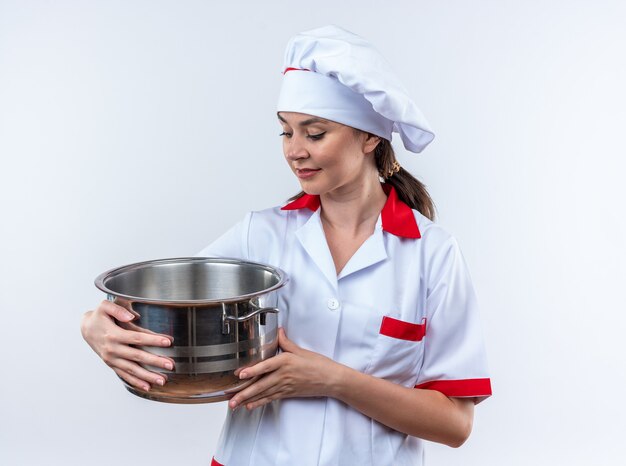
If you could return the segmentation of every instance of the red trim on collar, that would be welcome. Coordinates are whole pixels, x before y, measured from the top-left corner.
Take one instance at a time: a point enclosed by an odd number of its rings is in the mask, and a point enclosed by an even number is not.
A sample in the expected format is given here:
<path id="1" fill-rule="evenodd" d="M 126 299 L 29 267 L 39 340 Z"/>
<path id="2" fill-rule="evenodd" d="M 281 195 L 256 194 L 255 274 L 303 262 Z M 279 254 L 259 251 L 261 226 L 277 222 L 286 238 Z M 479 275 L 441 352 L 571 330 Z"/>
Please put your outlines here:
<path id="1" fill-rule="evenodd" d="M 286 205 L 281 208 L 281 210 L 296 210 L 304 208 L 308 208 L 312 211 L 316 211 L 320 206 L 320 200 L 318 195 L 311 195 L 305 193 L 305 194 Z"/>
<path id="2" fill-rule="evenodd" d="M 283 74 L 286 74 L 287 72 L 296 70 L 301 71 L 309 71 L 311 70 L 298 68 L 289 67 L 284 70 Z"/>
<path id="3" fill-rule="evenodd" d="M 383 189 L 388 195 L 387 201 L 384 206 L 381 212 L 383 230 L 393 234 L 396 236 L 417 239 L 422 238 L 412 209 L 398 198 L 395 188 L 387 184 L 383 184 Z"/>
<path id="4" fill-rule="evenodd" d="M 410 207 L 399 199 L 393 186 L 387 184 L 383 184 L 383 189 L 388 195 L 387 200 L 381 212 L 382 224 L 383 230 L 396 236 L 415 239 L 422 238 L 413 212 Z M 315 211 L 320 207 L 320 200 L 318 195 L 306 194 L 282 207 L 281 210 L 295 210 L 305 208 Z"/>

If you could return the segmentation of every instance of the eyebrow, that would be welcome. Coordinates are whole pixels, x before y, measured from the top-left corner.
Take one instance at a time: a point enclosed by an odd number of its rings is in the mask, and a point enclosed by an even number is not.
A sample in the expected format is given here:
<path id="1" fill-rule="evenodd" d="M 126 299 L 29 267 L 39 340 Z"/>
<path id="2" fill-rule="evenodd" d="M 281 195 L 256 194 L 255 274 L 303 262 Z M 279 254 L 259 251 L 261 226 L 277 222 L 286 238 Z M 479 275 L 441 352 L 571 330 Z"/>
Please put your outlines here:
<path id="1" fill-rule="evenodd" d="M 321 118 L 315 117 L 308 119 L 298 123 L 298 126 L 302 127 L 310 125 L 316 123 L 327 123 L 330 121 Z M 278 114 L 278 119 L 287 124 L 289 124 L 285 119 Z"/>

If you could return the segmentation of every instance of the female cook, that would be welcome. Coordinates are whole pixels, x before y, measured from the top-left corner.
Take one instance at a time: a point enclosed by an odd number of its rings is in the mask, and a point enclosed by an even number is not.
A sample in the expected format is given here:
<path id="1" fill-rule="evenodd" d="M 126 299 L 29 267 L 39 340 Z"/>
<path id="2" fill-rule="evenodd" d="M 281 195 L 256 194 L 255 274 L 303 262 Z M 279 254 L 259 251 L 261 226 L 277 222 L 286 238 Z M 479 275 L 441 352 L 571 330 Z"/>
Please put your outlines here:
<path id="1" fill-rule="evenodd" d="M 279 296 L 281 354 L 241 371 L 240 378 L 262 377 L 229 400 L 230 408 L 212 464 L 229 466 L 258 465 L 423 465 L 423 439 L 455 446 L 461 445 L 471 432 L 474 404 L 491 394 L 474 291 L 456 239 L 432 221 L 433 205 L 423 185 L 397 164 L 390 142 L 393 132 L 398 132 L 406 149 L 419 153 L 434 137 L 426 121 L 376 50 L 366 40 L 337 27 L 329 26 L 297 34 L 287 45 L 282 89 L 277 107 L 285 157 L 304 191 L 285 206 L 249 213 L 241 222 L 199 254 L 205 256 L 223 256 L 271 264 L 285 270 L 291 279 Z M 97 310 L 84 315 L 82 330 L 87 342 L 128 383 L 145 390 L 153 383 L 165 384 L 163 375 L 144 370 L 139 363 L 171 369 L 171 361 L 136 349 L 129 344 L 166 346 L 171 343 L 158 336 L 122 330 L 112 320 L 130 321 L 125 309 L 104 301 Z"/>

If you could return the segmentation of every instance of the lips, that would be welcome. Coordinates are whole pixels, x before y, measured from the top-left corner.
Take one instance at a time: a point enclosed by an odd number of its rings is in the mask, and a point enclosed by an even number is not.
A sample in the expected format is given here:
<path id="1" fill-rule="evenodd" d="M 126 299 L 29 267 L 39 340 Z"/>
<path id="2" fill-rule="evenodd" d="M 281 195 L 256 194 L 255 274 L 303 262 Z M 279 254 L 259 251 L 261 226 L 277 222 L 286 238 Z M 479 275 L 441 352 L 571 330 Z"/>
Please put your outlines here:
<path id="1" fill-rule="evenodd" d="M 319 169 L 313 169 L 304 168 L 300 169 L 296 169 L 296 175 L 301 179 L 305 179 L 309 178 L 313 176 L 321 170 Z"/>

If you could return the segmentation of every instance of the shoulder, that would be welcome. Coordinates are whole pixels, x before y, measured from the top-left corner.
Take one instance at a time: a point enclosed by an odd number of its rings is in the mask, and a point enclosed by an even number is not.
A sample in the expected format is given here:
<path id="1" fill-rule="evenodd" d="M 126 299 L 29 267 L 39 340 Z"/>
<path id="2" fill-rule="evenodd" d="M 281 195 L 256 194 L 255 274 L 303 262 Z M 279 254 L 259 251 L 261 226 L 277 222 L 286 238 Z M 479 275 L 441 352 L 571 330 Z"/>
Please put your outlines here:
<path id="1" fill-rule="evenodd" d="M 290 237 L 289 233 L 296 229 L 310 218 L 312 211 L 308 209 L 288 210 L 283 210 L 281 205 L 260 210 L 250 211 L 238 222 L 218 238 L 195 255 L 207 257 L 229 257 L 270 263 L 276 259 L 276 254 L 283 249 L 285 243 Z"/>
<path id="2" fill-rule="evenodd" d="M 465 267 L 465 261 L 460 247 L 456 237 L 448 230 L 439 224 L 429 219 L 414 209 L 416 221 L 422 237 L 417 241 L 423 266 L 427 272 L 426 275 L 437 275 L 445 270 L 458 267 Z"/>
<path id="3" fill-rule="evenodd" d="M 450 231 L 425 216 L 418 211 L 413 209 L 414 216 L 420 232 L 421 237 L 418 241 L 421 247 L 433 251 L 437 250 L 443 247 L 448 247 L 452 245 L 458 246 L 456 239 Z"/>
<path id="4" fill-rule="evenodd" d="M 250 221 L 260 224 L 270 224 L 280 223 L 284 222 L 287 218 L 290 211 L 281 210 L 281 205 L 280 205 L 260 210 L 254 211 L 249 212 Z"/>
<path id="5" fill-rule="evenodd" d="M 248 225 L 250 230 L 254 230 L 258 233 L 260 231 L 272 232 L 283 231 L 286 227 L 290 217 L 293 215 L 292 211 L 281 210 L 281 206 L 275 206 L 269 208 L 248 212 Z"/>
<path id="6" fill-rule="evenodd" d="M 243 218 L 196 255 L 208 257 L 228 257 L 252 260 L 251 249 L 256 249 L 273 241 L 279 236 L 278 231 L 284 231 L 286 213 L 280 210 L 280 206 L 257 211 L 248 211 Z"/>
<path id="7" fill-rule="evenodd" d="M 312 212 L 308 209 L 290 210 L 282 210 L 280 205 L 265 209 L 248 213 L 248 222 L 246 230 L 246 239 L 247 249 L 251 260 L 273 264 L 278 264 L 285 247 L 295 238 L 294 231 L 311 216 Z"/>
<path id="8" fill-rule="evenodd" d="M 251 228 L 257 228 L 273 230 L 278 228 L 283 230 L 287 227 L 296 227 L 307 221 L 314 212 L 307 208 L 287 210 L 283 210 L 284 204 L 257 211 L 251 211 L 248 215 Z"/>

